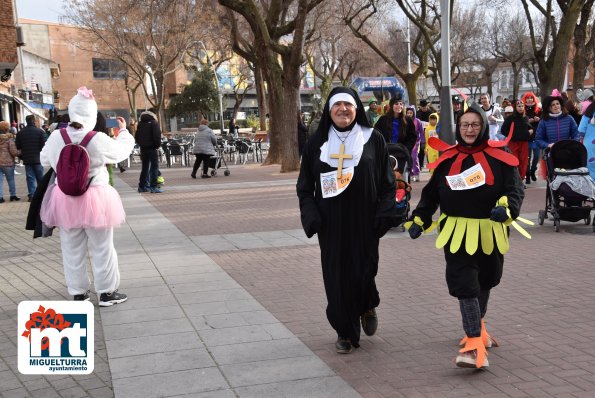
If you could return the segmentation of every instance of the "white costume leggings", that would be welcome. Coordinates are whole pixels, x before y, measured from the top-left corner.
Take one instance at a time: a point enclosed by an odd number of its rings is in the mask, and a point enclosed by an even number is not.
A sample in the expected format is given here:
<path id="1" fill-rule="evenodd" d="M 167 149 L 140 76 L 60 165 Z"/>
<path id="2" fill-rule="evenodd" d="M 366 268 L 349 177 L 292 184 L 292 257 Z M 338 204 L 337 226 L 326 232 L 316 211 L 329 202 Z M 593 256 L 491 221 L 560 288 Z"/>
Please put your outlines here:
<path id="1" fill-rule="evenodd" d="M 97 294 L 112 292 L 118 288 L 120 279 L 117 254 L 113 244 L 113 228 L 104 229 L 82 228 L 64 229 L 60 228 L 60 234 L 65 278 L 69 295 L 83 294 L 91 287 L 86 267 L 86 256 L 88 251 L 90 256 L 94 278 L 94 283 Z"/>

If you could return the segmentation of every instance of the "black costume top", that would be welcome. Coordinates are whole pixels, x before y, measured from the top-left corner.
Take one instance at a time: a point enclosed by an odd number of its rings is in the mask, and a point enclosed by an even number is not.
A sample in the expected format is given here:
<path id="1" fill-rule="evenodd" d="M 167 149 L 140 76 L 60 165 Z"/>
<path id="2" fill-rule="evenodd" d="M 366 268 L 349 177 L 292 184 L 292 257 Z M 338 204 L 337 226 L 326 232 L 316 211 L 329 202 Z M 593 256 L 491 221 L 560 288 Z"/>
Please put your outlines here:
<path id="1" fill-rule="evenodd" d="M 364 145 L 360 161 L 355 167 L 351 183 L 342 193 L 335 197 L 323 198 L 319 175 L 337 169 L 320 160 L 321 146 L 328 140 L 330 117 L 327 103 L 317 132 L 306 144 L 303 152 L 300 172 L 297 184 L 297 194 L 299 199 L 302 225 L 308 238 L 318 233 L 325 289 L 328 302 L 326 313 L 328 320 L 339 336 L 350 339 L 355 348 L 359 346 L 360 328 L 360 316 L 366 311 L 379 305 L 379 296 L 374 279 L 377 273 L 379 256 L 378 251 L 379 238 L 385 234 L 391 225 L 395 207 L 395 179 L 389 164 L 388 153 L 384 139 L 377 130 L 372 131 L 369 139 Z M 353 91 L 342 91 L 352 93 L 358 103 L 357 122 L 364 128 L 368 127 L 363 106 Z M 330 99 L 337 89 L 348 90 L 343 88 L 337 88 L 329 95 Z"/>
<path id="2" fill-rule="evenodd" d="M 451 147 L 434 138 L 428 144 L 434 148 L 444 152 L 440 159 L 427 167 L 435 168 L 430 180 L 423 189 L 420 202 L 411 215 L 421 219 L 425 231 L 432 226 L 432 216 L 439 206 L 442 214 L 440 221 L 442 225 L 436 246 L 443 247 L 450 243 L 450 252 L 454 253 L 460 250 L 472 256 L 479 248 L 484 253 L 490 255 L 496 247 L 503 255 L 508 249 L 508 229 L 506 223 L 499 223 L 490 220 L 491 211 L 495 206 L 506 204 L 510 212 L 510 220 L 518 218 L 524 194 L 522 183 L 517 169 L 518 161 L 514 156 L 500 147 L 506 143 L 488 141 L 489 131 L 485 113 L 469 108 L 482 116 L 484 129 L 473 146 L 457 144 Z M 462 190 L 452 190 L 445 177 L 458 174 L 479 163 L 485 172 L 485 184 L 472 189 Z M 458 125 L 456 134 L 458 143 L 463 142 Z"/>

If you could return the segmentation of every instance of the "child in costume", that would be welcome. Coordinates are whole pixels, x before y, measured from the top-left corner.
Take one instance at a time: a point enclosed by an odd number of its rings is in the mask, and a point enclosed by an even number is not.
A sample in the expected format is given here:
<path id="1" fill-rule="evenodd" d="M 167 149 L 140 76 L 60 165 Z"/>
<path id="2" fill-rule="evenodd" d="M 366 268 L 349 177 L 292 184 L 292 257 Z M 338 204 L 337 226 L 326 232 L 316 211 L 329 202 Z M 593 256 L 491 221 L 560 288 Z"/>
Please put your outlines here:
<path id="1" fill-rule="evenodd" d="M 423 231 L 428 232 L 440 224 L 441 228 L 436 244 L 437 248 L 444 248 L 446 263 L 446 279 L 450 295 L 458 298 L 463 321 L 463 328 L 466 336 L 460 343 L 464 345 L 456 359 L 457 366 L 479 368 L 489 366 L 486 348 L 498 345 L 487 332 L 483 321 L 491 289 L 499 284 L 503 270 L 503 256 L 508 250 L 508 226 L 512 224 L 527 234 L 513 220 L 518 217 L 524 195 L 523 187 L 517 170 L 518 160 L 512 154 L 500 148 L 506 145 L 507 141 L 489 141 L 489 125 L 485 114 L 477 104 L 472 104 L 459 118 L 456 129 L 457 145 L 450 146 L 436 138 L 431 138 L 427 144 L 444 153 L 427 167 L 435 170 L 428 184 L 424 187 L 418 206 L 412 213 L 412 219 L 407 224 L 411 238 L 417 239 Z M 439 221 L 432 223 L 432 216 L 439 207 L 441 214 Z"/>
<path id="2" fill-rule="evenodd" d="M 429 117 L 429 124 L 425 128 L 425 133 L 426 143 L 428 143 L 430 138 L 434 137 L 435 138 L 439 138 L 439 127 L 438 125 L 439 117 L 438 113 L 432 113 Z M 428 145 L 426 145 L 425 151 L 428 159 L 428 163 L 432 163 L 436 161 L 439 156 L 439 152 Z M 431 168 L 430 173 L 433 173 L 433 170 Z"/>
<path id="3" fill-rule="evenodd" d="M 42 221 L 50 227 L 59 226 L 65 278 L 69 293 L 78 301 L 88 301 L 90 282 L 87 275 L 86 264 L 87 251 L 89 252 L 94 276 L 94 283 L 100 306 L 108 306 L 126 301 L 127 295 L 117 292 L 120 281 L 117 255 L 113 242 L 113 228 L 124 222 L 125 214 L 119 194 L 108 182 L 108 172 L 105 164 L 114 164 L 122 161 L 128 157 L 134 146 L 134 139 L 126 128 L 126 123 L 123 118 L 118 117 L 119 133 L 116 139 L 111 138 L 106 134 L 96 133 L 86 147 L 90 160 L 88 176 L 91 180 L 87 191 L 79 196 L 71 196 L 62 192 L 57 183 L 49 186 L 44 196 L 40 213 Z M 73 143 L 80 143 L 87 134 L 95 126 L 97 118 L 97 106 L 91 90 L 81 87 L 69 103 L 68 110 L 70 122 L 64 130 Z M 53 133 L 49 138 L 40 154 L 41 165 L 56 170 L 61 151 L 66 144 L 61 133 Z"/>

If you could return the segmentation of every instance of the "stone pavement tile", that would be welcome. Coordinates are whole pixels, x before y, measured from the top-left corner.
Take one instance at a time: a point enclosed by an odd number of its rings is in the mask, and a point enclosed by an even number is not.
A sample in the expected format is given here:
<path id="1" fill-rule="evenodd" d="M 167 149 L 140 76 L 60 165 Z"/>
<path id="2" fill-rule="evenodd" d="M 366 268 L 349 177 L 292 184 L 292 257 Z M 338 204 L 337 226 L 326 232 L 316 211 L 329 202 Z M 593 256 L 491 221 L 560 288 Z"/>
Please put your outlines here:
<path id="1" fill-rule="evenodd" d="M 125 303 L 121 303 L 110 307 L 106 307 L 101 311 L 112 313 L 124 311 L 130 311 L 140 309 L 144 310 L 152 308 L 169 307 L 174 306 L 178 304 L 173 294 L 154 296 L 159 299 L 152 299 L 142 296 L 141 297 L 132 295 L 126 289 L 120 291 L 128 295 L 128 299 Z"/>
<path id="2" fill-rule="evenodd" d="M 1 393 L 1 397 L 4 398 L 26 398 L 30 397 L 30 393 L 27 390 L 23 389 L 12 389 L 14 390 L 9 390 L 2 392 Z"/>
<path id="3" fill-rule="evenodd" d="M 249 300 L 253 297 L 242 288 L 238 288 L 236 289 L 230 289 L 214 291 L 193 292 L 185 293 L 177 293 L 176 298 L 180 304 L 205 303 L 216 301 L 241 300 Z"/>
<path id="4" fill-rule="evenodd" d="M 105 334 L 105 340 L 107 341 L 134 338 L 138 338 L 163 334 L 168 334 L 193 331 L 193 328 L 187 318 L 183 317 L 184 318 L 172 319 L 163 319 L 151 321 L 140 322 L 125 324 L 114 324 L 104 330 Z"/>
<path id="5" fill-rule="evenodd" d="M 124 282 L 130 279 L 139 279 L 139 272 L 135 270 L 128 270 L 124 267 L 120 269 L 121 286 L 126 286 Z M 161 277 L 159 271 L 154 268 L 150 268 L 142 271 L 142 278 L 157 277 Z"/>
<path id="6" fill-rule="evenodd" d="M 183 313 L 179 306 L 175 305 L 170 306 L 142 309 L 132 309 L 116 311 L 109 311 L 110 307 L 102 310 L 102 319 L 104 327 L 117 324 L 126 324 L 146 321 L 150 321 L 166 319 L 174 319 L 184 317 Z M 124 306 L 127 304 L 123 303 L 118 305 Z"/>
<path id="7" fill-rule="evenodd" d="M 137 278 L 130 278 L 125 280 L 124 287 L 128 292 L 129 287 L 130 288 L 142 287 L 161 286 L 164 284 L 164 280 L 161 276 L 145 277 L 140 277 L 136 274 Z"/>
<path id="8" fill-rule="evenodd" d="M 125 378 L 145 375 L 166 373 L 169 372 L 211 367 L 215 367 L 215 363 L 207 351 L 203 348 L 188 349 L 162 352 L 111 359 L 110 364 L 113 379 Z M 178 348 L 183 348 L 181 344 Z"/>
<path id="9" fill-rule="evenodd" d="M 234 364 L 257 361 L 307 356 L 312 352 L 298 339 L 294 337 L 290 338 L 224 345 L 208 347 L 218 364 L 223 365 Z"/>
<path id="10" fill-rule="evenodd" d="M 199 393 L 202 392 L 228 389 L 229 386 L 217 368 L 206 368 L 202 369 L 197 369 L 134 377 L 113 380 L 115 396 L 119 397 L 134 398 L 160 397 Z"/>
<path id="11" fill-rule="evenodd" d="M 235 313 L 231 313 L 211 315 L 205 315 L 204 318 L 207 325 L 215 329 L 242 326 L 266 324 L 275 324 L 279 322 L 276 318 L 266 311 L 254 311 L 256 312 Z"/>
<path id="12" fill-rule="evenodd" d="M 24 387 L 20 381 L 15 375 L 12 371 L 8 370 L 0 372 L 0 385 L 3 389 L 7 390 L 11 390 Z"/>
<path id="13" fill-rule="evenodd" d="M 262 325 L 240 326 L 220 329 L 202 330 L 198 333 L 208 347 L 213 347 L 221 345 L 244 343 L 259 341 L 273 340 L 279 338 L 288 338 L 293 336 L 283 325 L 275 324 L 266 324 Z"/>
<path id="14" fill-rule="evenodd" d="M 65 398 L 86 398 L 88 395 L 86 391 L 84 390 L 79 386 L 75 386 L 67 389 L 61 390 L 59 392 L 60 395 Z"/>
<path id="15" fill-rule="evenodd" d="M 227 390 L 218 390 L 206 392 L 204 393 L 188 394 L 172 396 L 171 398 L 236 398 L 237 396 L 234 390 L 229 389 Z"/>
<path id="16" fill-rule="evenodd" d="M 39 390 L 31 391 L 30 396 L 30 397 L 35 398 L 60 398 L 60 395 L 56 390 L 52 389 L 41 389 L 43 390 Z M 113 396 L 113 391 L 108 387 L 102 387 L 108 390 L 111 394 L 112 398 Z"/>
<path id="17" fill-rule="evenodd" d="M 153 353 L 165 352 L 177 349 L 183 347 L 186 349 L 192 349 L 201 348 L 202 344 L 195 332 L 182 332 L 173 334 L 150 336 L 145 336 L 141 338 L 133 338 L 107 341 L 106 344 L 109 354 L 110 359 Z"/>
<path id="18" fill-rule="evenodd" d="M 198 275 L 185 275 L 167 276 L 165 279 L 174 293 L 176 294 L 190 292 L 215 291 L 222 289 L 235 289 L 241 286 L 225 272 L 212 272 Z"/>
<path id="19" fill-rule="evenodd" d="M 297 380 L 266 384 L 248 387 L 237 388 L 236 390 L 239 396 L 243 398 L 275 398 L 279 397 L 288 398 L 301 398 L 305 397 L 312 398 L 333 398 L 337 397 L 346 398 L 351 398 L 360 397 L 360 394 L 351 389 L 346 389 L 344 381 L 340 378 L 336 376 L 331 377 L 311 378 L 304 380 Z"/>
<path id="20" fill-rule="evenodd" d="M 171 292 L 169 288 L 164 284 L 162 279 L 158 279 L 159 284 L 146 286 L 132 287 L 127 282 L 125 292 L 128 296 L 130 301 L 133 298 L 145 298 L 145 302 L 160 301 L 164 298 L 161 296 L 171 296 Z M 114 309 L 126 308 L 126 306 L 115 306 Z M 155 299 L 151 298 L 155 297 Z"/>
<path id="21" fill-rule="evenodd" d="M 114 397 L 114 393 L 112 389 L 104 387 L 96 389 L 88 390 L 89 397 L 94 398 L 112 398 Z"/>
<path id="22" fill-rule="evenodd" d="M 221 369 L 233 387 L 247 386 L 272 383 L 292 380 L 296 380 L 330 376 L 334 376 L 334 372 L 323 363 L 314 355 L 308 356 L 268 360 L 236 364 L 222 365 Z"/>
<path id="23" fill-rule="evenodd" d="M 159 266 L 159 272 L 165 277 L 177 275 L 188 275 L 208 273 L 219 271 L 221 269 L 217 265 L 212 263 L 212 264 L 189 265 L 179 266 Z"/>

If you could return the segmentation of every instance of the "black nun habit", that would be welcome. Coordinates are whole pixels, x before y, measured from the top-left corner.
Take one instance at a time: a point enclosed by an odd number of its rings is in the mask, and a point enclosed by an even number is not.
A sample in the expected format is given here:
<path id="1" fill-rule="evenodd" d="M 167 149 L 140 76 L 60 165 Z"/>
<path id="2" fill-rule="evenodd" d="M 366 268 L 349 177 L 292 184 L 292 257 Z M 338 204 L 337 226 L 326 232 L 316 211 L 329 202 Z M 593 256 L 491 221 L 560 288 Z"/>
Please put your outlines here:
<path id="1" fill-rule="evenodd" d="M 331 326 L 337 331 L 338 336 L 349 340 L 354 347 L 359 347 L 360 331 L 360 317 L 365 312 L 378 306 L 380 299 L 375 283 L 379 257 L 379 239 L 390 229 L 395 212 L 395 177 L 390 167 L 386 144 L 383 136 L 369 125 L 364 108 L 356 92 L 350 88 L 336 87 L 329 95 L 317 131 L 307 142 L 303 152 L 300 172 L 297 184 L 302 226 L 308 238 L 317 233 L 320 247 L 324 285 L 328 303 L 326 313 Z M 324 198 L 321 189 L 321 174 L 338 170 L 321 160 L 321 148 L 336 131 L 345 133 L 349 131 L 360 132 L 366 138 L 359 162 L 355 167 L 351 182 L 344 191 L 337 196 Z M 346 93 L 352 96 L 357 106 L 355 121 L 349 127 L 341 129 L 332 122 L 329 104 L 334 94 Z M 338 148 L 329 148 L 331 154 L 337 154 Z"/>

